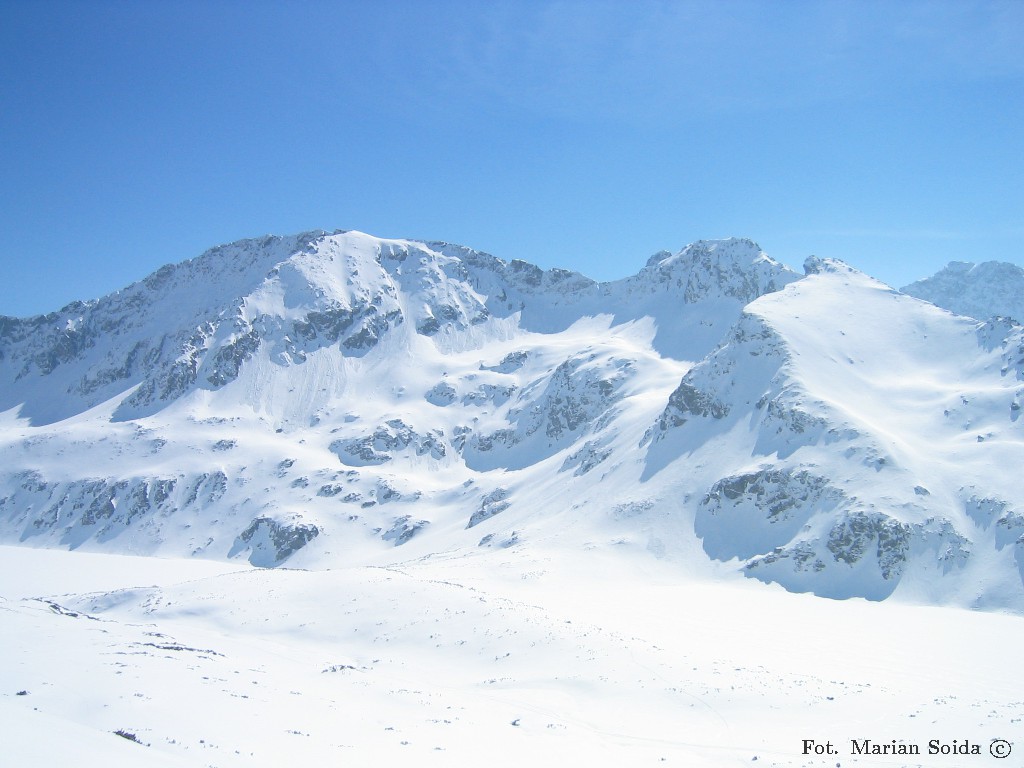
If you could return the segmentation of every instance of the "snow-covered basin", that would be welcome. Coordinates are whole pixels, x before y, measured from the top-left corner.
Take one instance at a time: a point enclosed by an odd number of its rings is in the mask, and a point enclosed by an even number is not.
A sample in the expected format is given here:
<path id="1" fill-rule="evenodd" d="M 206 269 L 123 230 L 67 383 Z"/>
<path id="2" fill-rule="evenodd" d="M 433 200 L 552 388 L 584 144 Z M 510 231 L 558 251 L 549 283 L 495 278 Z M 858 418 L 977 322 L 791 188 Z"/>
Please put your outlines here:
<path id="1" fill-rule="evenodd" d="M 315 571 L 253 569 L 232 564 L 34 550 L 0 547 L 0 734 L 14 765 L 45 765 L 74 755 L 78 765 L 523 765 L 592 765 L 781 766 L 890 765 L 958 766 L 989 763 L 992 739 L 1005 739 L 1024 754 L 1024 663 L 1024 620 L 1017 616 L 897 602 L 831 601 L 753 582 L 726 583 L 684 575 L 677 566 L 626 553 L 564 548 L 483 555 L 437 556 L 399 565 Z M 853 755 L 853 741 L 919 746 L 920 756 Z M 978 747 L 983 755 L 928 754 L 930 740 L 949 748 Z M 816 755 L 804 740 L 831 744 L 836 754 Z"/>

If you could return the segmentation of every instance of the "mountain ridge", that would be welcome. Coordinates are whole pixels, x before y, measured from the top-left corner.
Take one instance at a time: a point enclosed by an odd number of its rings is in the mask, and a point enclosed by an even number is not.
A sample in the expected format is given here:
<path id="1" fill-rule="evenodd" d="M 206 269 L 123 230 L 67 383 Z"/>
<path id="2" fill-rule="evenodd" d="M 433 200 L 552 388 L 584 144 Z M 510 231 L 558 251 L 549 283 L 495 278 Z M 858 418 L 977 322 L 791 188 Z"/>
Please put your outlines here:
<path id="1" fill-rule="evenodd" d="M 0 330 L 0 540 L 35 545 L 248 559 L 256 565 L 320 567 L 334 563 L 385 563 L 437 553 L 595 541 L 603 548 L 673 561 L 709 575 L 740 574 L 831 597 L 907 595 L 926 602 L 957 602 L 983 608 L 1024 609 L 1024 521 L 1021 492 L 999 469 L 1020 459 L 1019 409 L 1024 377 L 1022 329 L 1011 321 L 981 323 L 948 314 L 832 260 L 809 258 L 800 277 L 745 239 L 698 241 L 673 254 L 656 253 L 636 275 L 607 283 L 446 243 L 379 239 L 360 232 L 318 232 L 223 245 L 99 300 L 26 320 L 3 319 Z"/>
<path id="2" fill-rule="evenodd" d="M 981 320 L 987 320 L 996 316 L 1002 316 L 1021 321 L 1024 317 L 1024 269 L 1009 262 L 987 261 L 981 263 L 953 261 L 936 274 L 903 287 L 901 291 L 953 312 Z"/>

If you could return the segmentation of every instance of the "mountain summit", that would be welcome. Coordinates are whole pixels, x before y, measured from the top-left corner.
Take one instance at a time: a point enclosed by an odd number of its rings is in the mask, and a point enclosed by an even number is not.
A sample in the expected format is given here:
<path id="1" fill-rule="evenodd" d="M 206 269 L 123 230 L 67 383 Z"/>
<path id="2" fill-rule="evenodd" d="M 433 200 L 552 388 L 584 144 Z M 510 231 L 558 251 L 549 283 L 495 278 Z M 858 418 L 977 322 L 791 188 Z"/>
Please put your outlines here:
<path id="1" fill-rule="evenodd" d="M 1024 269 L 1012 263 L 992 261 L 978 263 L 954 261 L 931 277 L 914 282 L 900 290 L 905 293 L 927 301 L 955 313 L 984 320 L 997 316 L 1011 317 L 1017 320 L 1024 320 Z"/>
<path id="2" fill-rule="evenodd" d="M 354 231 L 242 240 L 162 270 L 114 294 L 33 318 L 0 318 L 0 541 L 30 545 L 246 559 L 258 565 L 318 567 L 344 563 L 387 563 L 441 553 L 468 555 L 513 547 L 585 547 L 668 560 L 716 579 L 732 572 L 827 596 L 883 598 L 895 592 L 923 601 L 1024 609 L 1024 497 L 1006 468 L 1020 463 L 1024 341 L 1018 324 L 957 317 L 879 283 L 838 261 L 811 259 L 803 277 L 768 257 L 749 239 L 704 241 L 653 256 L 636 275 L 607 283 L 446 243 L 380 239 Z"/>

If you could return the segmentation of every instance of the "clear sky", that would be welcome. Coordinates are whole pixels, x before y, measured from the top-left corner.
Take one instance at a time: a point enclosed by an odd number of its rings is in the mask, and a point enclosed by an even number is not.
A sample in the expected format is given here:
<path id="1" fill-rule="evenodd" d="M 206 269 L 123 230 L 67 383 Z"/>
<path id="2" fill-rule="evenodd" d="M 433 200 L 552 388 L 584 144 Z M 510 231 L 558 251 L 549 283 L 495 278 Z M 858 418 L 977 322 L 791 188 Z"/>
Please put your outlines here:
<path id="1" fill-rule="evenodd" d="M 738 2 L 371 0 L 355 2 L 0 0 L 0 314 L 23 315 L 51 311 L 76 298 L 95 298 L 220 243 L 263 234 L 342 228 L 383 236 L 449 240 L 505 257 L 576 269 L 601 280 L 637 272 L 650 254 L 703 238 L 749 236 L 776 258 L 798 269 L 808 254 L 837 257 L 897 287 L 936 271 L 951 260 L 1024 262 L 1024 2 L 890 0 Z"/>

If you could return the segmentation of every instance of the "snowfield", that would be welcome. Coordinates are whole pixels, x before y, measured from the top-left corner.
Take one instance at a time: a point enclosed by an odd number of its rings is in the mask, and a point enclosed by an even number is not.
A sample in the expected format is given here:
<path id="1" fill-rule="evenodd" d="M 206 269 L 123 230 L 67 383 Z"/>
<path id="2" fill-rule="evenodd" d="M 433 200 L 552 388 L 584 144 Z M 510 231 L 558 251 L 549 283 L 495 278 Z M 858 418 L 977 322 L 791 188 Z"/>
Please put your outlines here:
<path id="1" fill-rule="evenodd" d="M 33 318 L 0 318 L 0 734 L 9 765 L 359 765 L 574 765 L 961 766 L 989 760 L 994 739 L 1024 753 L 1024 493 L 1016 470 L 1023 465 L 1024 329 L 1014 320 L 976 311 L 986 278 L 1008 270 L 953 268 L 929 288 L 933 304 L 890 288 L 840 262 L 811 258 L 800 276 L 745 240 L 704 241 L 653 256 L 635 276 L 606 284 L 449 244 L 380 239 L 356 232 L 314 232 L 224 245 L 108 296 Z M 956 275 L 970 272 L 971 317 L 957 314 Z"/>
<path id="2" fill-rule="evenodd" d="M 992 739 L 1022 740 L 1024 672 L 1015 652 L 1024 642 L 1024 623 L 1016 616 L 867 600 L 829 601 L 755 583 L 680 578 L 676 569 L 645 560 L 640 563 L 595 550 L 505 551 L 502 557 L 435 557 L 390 566 L 323 570 L 228 568 L 198 561 L 64 553 L 4 547 L 0 561 L 3 655 L 0 660 L 5 758 L 12 765 L 44 765 L 72 755 L 78 765 L 238 766 L 292 764 L 523 765 L 748 765 L 785 766 L 877 765 L 962 766 L 964 757 L 926 754 L 931 738 L 983 744 L 986 757 Z M 850 756 L 852 738 L 923 745 L 921 758 Z M 841 756 L 803 755 L 803 739 L 833 743 Z M 43 593 L 29 589 L 25 573 L 45 573 Z M 118 730 L 135 735 L 138 744 L 114 734 Z"/>

